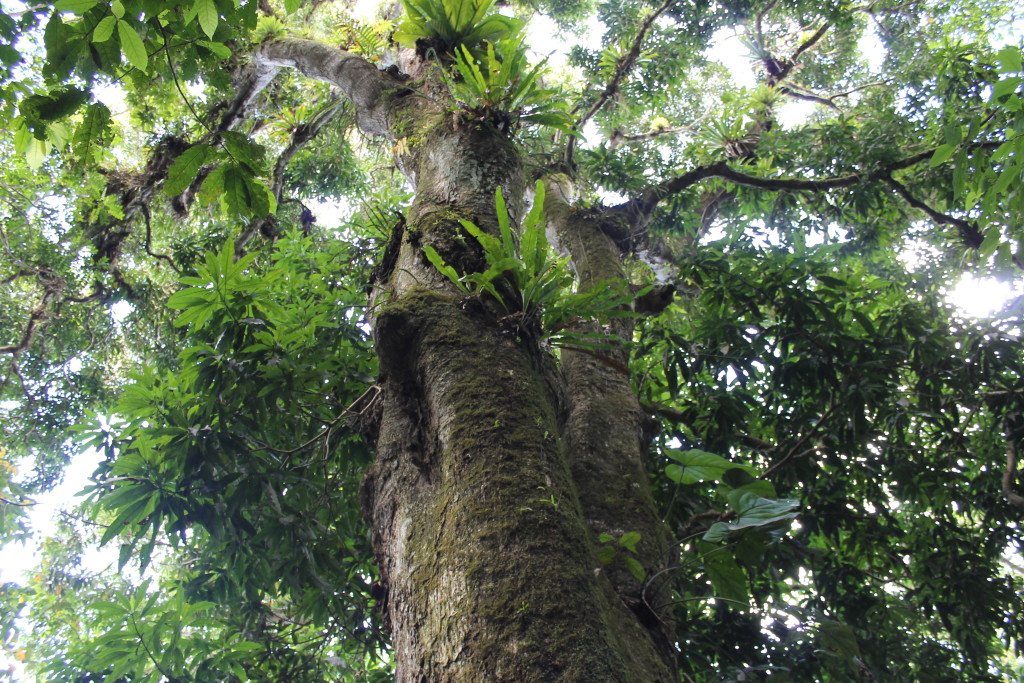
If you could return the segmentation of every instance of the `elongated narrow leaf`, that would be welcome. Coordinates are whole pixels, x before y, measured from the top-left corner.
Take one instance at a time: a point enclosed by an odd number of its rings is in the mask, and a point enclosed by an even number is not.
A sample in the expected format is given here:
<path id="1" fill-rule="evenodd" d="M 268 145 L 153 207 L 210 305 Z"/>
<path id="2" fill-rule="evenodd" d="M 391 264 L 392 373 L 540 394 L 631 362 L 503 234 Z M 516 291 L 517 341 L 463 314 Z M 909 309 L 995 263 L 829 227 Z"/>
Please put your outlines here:
<path id="1" fill-rule="evenodd" d="M 512 233 L 507 208 L 501 188 L 497 187 L 495 195 L 496 210 L 500 232 L 505 254 L 510 255 L 515 253 L 515 244 Z"/>
<path id="2" fill-rule="evenodd" d="M 429 262 L 443 275 L 459 288 L 464 291 L 468 291 L 465 285 L 461 280 L 456 270 L 445 263 L 443 259 L 432 246 L 424 245 L 423 250 Z"/>

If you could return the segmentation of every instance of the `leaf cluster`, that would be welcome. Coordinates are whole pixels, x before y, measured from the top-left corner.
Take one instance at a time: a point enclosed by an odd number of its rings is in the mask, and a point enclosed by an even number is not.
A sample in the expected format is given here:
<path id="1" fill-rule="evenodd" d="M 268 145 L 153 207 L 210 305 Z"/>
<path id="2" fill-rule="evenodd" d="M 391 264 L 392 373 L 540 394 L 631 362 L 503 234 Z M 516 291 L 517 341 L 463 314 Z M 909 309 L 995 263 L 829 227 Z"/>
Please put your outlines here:
<path id="1" fill-rule="evenodd" d="M 571 319 L 604 319 L 614 316 L 633 315 L 626 306 L 634 296 L 609 282 L 580 293 L 573 292 L 574 278 L 570 271 L 568 257 L 555 257 L 546 237 L 546 222 L 543 214 L 544 186 L 542 181 L 537 181 L 533 206 L 523 221 L 521 238 L 516 239 L 500 187 L 496 191 L 496 204 L 500 238 L 486 233 L 472 222 L 462 219 L 461 225 L 481 246 L 488 267 L 485 271 L 460 274 L 443 260 L 440 254 L 428 244 L 423 247 L 425 255 L 438 271 L 465 293 L 481 292 L 492 297 L 510 317 L 515 317 L 517 329 L 531 337 L 540 337 L 563 342 L 570 337 L 562 330 Z"/>
<path id="2" fill-rule="evenodd" d="M 554 91 L 543 86 L 541 81 L 547 60 L 543 60 L 531 68 L 528 63 L 526 49 L 519 34 L 495 44 L 488 41 L 480 59 L 464 46 L 456 50 L 454 63 L 451 67 L 455 77 L 448 80 L 451 94 L 459 105 L 477 118 L 494 121 L 500 129 L 513 130 L 520 124 L 549 126 L 572 135 L 570 118 Z"/>
<path id="3" fill-rule="evenodd" d="M 473 51 L 484 42 L 496 43 L 516 35 L 522 30 L 523 21 L 499 14 L 488 14 L 494 6 L 494 0 L 401 0 L 405 13 L 392 38 L 397 42 L 414 48 L 421 39 L 439 55 L 456 52 L 460 47 Z"/>
<path id="4" fill-rule="evenodd" d="M 280 240 L 271 254 L 252 253 L 235 262 L 232 241 L 208 257 L 168 303 L 181 312 L 174 324 L 189 331 L 189 346 L 180 353 L 178 367 L 171 372 L 149 371 L 138 375 L 117 406 L 117 425 L 87 431 L 81 442 L 109 453 L 91 489 L 90 509 L 104 527 L 100 544 L 120 542 L 119 570 L 136 558 L 141 573 L 168 548 L 191 559 L 171 574 L 172 603 L 154 602 L 152 609 L 183 618 L 173 599 L 189 604 L 251 605 L 228 615 L 262 644 L 224 656 L 244 659 L 244 677 L 233 663 L 228 669 L 239 680 L 282 677 L 302 681 L 325 665 L 318 647 L 356 629 L 367 636 L 351 641 L 371 657 L 380 643 L 379 633 L 366 633 L 365 620 L 372 606 L 366 536 L 354 494 L 367 451 L 347 426 L 347 406 L 364 391 L 373 368 L 356 303 L 362 294 L 339 285 L 330 275 L 331 264 L 349 254 L 311 249 L 311 239 L 293 236 Z M 110 642 L 104 664 L 138 672 L 140 658 Z M 168 623 L 146 626 L 153 645 L 202 627 Z M 148 613 L 136 604 L 131 613 L 144 622 Z M 156 660 L 174 655 L 164 643 Z M 273 674 L 284 659 L 295 662 Z M 334 586 L 326 600 L 323 590 Z"/>
<path id="5" fill-rule="evenodd" d="M 983 680 L 1000 680 L 987 669 L 1023 630 L 1013 606 L 1021 583 L 1002 569 L 1004 554 L 1020 547 L 1014 509 L 1001 493 L 1000 475 L 1004 465 L 1003 422 L 1018 407 L 1020 345 L 1011 329 L 953 319 L 933 285 L 882 262 L 839 258 L 836 247 L 820 246 L 794 254 L 783 248 L 724 247 L 708 248 L 682 272 L 701 289 L 693 301 L 647 324 L 636 349 L 644 399 L 663 408 L 666 432 L 658 449 L 666 481 L 660 492 L 670 521 L 691 544 L 682 565 L 705 571 L 706 581 L 684 579 L 678 617 L 695 641 L 705 640 L 710 661 L 746 662 L 734 670 L 788 671 L 789 680 L 844 680 L 866 670 L 896 680 L 959 679 L 963 670 Z M 755 606 L 730 616 L 704 606 L 709 594 Z M 724 631 L 730 633 L 730 647 L 713 654 Z"/>

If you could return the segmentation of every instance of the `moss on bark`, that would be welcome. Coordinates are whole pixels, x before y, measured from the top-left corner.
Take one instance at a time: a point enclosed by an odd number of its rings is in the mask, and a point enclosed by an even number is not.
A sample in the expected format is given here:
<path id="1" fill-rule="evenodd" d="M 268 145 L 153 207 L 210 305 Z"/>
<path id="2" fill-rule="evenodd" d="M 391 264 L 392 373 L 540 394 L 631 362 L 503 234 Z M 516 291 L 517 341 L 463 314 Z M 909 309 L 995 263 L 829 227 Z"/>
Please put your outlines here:
<path id="1" fill-rule="evenodd" d="M 562 443 L 557 436 L 556 407 L 532 352 L 504 334 L 486 317 L 463 310 L 458 297 L 417 287 L 382 309 L 378 321 L 381 364 L 406 376 L 388 376 L 390 399 L 411 402 L 406 411 L 417 415 L 431 450 L 419 464 L 397 461 L 389 464 L 396 470 L 418 470 L 406 479 L 417 481 L 416 502 L 406 519 L 377 530 L 384 538 L 397 528 L 402 539 L 377 539 L 403 555 L 389 576 L 394 626 L 401 632 L 396 654 L 409 653 L 400 665 L 431 681 L 510 680 L 591 681 L 668 681 L 667 672 L 646 636 L 620 602 L 599 568 Z M 395 476 L 376 466 L 371 486 L 378 492 L 388 487 L 378 478 Z M 421 391 L 398 395 L 413 377 Z M 374 493 L 374 506 L 402 507 L 386 504 Z"/>

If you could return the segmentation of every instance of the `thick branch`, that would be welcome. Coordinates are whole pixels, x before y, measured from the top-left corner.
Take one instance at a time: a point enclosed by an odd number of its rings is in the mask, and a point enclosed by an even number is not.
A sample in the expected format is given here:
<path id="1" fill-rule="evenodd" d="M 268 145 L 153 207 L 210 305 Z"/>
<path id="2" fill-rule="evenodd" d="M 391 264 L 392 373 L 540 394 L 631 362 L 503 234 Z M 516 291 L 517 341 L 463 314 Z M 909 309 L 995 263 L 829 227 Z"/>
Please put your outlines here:
<path id="1" fill-rule="evenodd" d="M 825 22 L 817 31 L 801 44 L 793 54 L 791 60 L 794 64 L 803 52 L 804 52 L 811 48 L 818 43 L 832 25 L 828 22 Z"/>
<path id="2" fill-rule="evenodd" d="M 400 83 L 365 60 L 353 54 L 313 41 L 298 39 L 285 39 L 264 44 L 254 54 L 254 63 L 263 69 L 294 68 L 307 77 L 327 82 L 337 87 L 355 105 L 357 124 L 365 133 L 373 135 L 389 135 L 390 96 L 405 89 Z"/>
<path id="3" fill-rule="evenodd" d="M 780 89 L 786 95 L 792 98 L 823 105 L 835 110 L 840 109 L 832 100 L 809 92 L 803 92 L 791 85 Z"/>

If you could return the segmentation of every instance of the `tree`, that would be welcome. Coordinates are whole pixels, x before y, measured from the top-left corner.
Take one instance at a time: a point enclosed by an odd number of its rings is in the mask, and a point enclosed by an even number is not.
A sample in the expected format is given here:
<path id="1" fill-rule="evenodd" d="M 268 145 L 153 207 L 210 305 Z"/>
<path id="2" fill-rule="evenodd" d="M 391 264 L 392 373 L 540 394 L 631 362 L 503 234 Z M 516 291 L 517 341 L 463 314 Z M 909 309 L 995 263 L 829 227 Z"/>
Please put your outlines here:
<path id="1" fill-rule="evenodd" d="M 1000 39 L 1020 19 L 1001 3 L 594 3 L 403 0 L 364 22 L 344 3 L 112 0 L 62 0 L 0 15 L 5 127 L 3 269 L 4 538 L 23 538 L 30 496 L 53 485 L 72 453 L 90 445 L 105 454 L 83 505 L 49 544 L 33 585 L 6 584 L 5 638 L 46 681 L 364 681 L 447 681 L 1006 680 L 1019 673 L 1022 493 L 1017 467 L 1022 391 L 1019 305 L 986 322 L 958 318 L 944 297 L 963 272 L 1020 278 L 1022 233 L 1022 50 Z M 569 37 L 599 30 L 601 48 L 574 47 L 559 71 L 531 59 L 525 22 L 538 15 Z M 757 83 L 741 88 L 705 51 L 726 29 L 739 33 Z M 120 549 L 116 572 L 92 573 L 77 559 L 88 539 Z M 859 45 L 875 34 L 885 58 L 871 68 Z M 315 209 L 333 198 L 340 226 L 320 226 Z M 793 101 L 814 106 L 800 124 L 780 116 Z M 32 457 L 33 473 L 18 479 L 6 462 Z"/>

